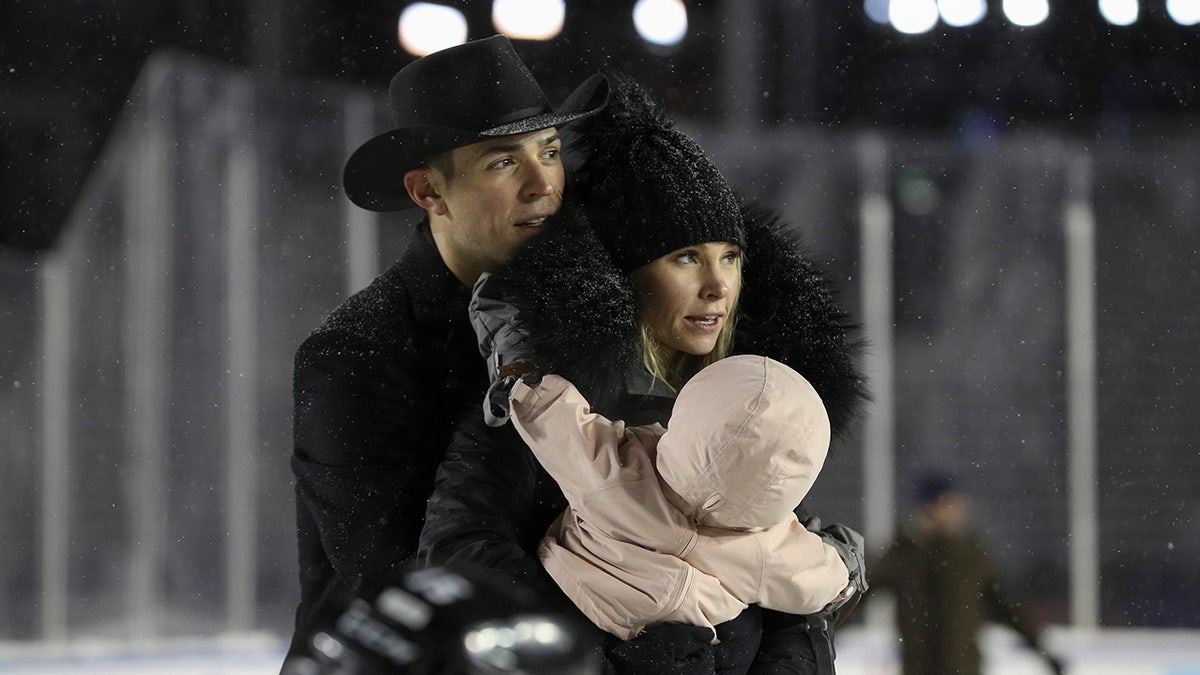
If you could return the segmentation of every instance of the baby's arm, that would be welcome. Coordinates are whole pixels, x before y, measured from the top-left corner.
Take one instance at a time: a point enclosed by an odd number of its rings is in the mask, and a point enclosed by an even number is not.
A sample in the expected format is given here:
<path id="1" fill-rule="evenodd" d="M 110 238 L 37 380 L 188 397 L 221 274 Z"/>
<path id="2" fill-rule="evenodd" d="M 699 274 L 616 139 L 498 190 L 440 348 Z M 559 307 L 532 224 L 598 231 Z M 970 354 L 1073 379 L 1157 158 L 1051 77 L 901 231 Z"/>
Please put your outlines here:
<path id="1" fill-rule="evenodd" d="M 761 598 L 759 604 L 764 607 L 793 614 L 807 614 L 819 611 L 842 595 L 849 583 L 849 573 L 837 550 L 828 544 L 817 534 L 808 530 L 795 519 L 758 533 L 766 538 L 767 548 Z"/>
<path id="2" fill-rule="evenodd" d="M 716 577 L 737 597 L 744 602 L 792 614 L 810 614 L 818 611 L 839 597 L 849 582 L 848 570 L 836 550 L 793 518 L 777 525 L 757 531 L 739 531 L 700 527 L 696 548 L 686 557 L 697 569 Z"/>
<path id="3" fill-rule="evenodd" d="M 623 443 L 636 442 L 634 434 L 620 421 L 613 421 L 590 411 L 589 403 L 569 381 L 557 375 L 546 375 L 534 386 L 518 381 L 511 394 L 511 415 L 515 427 L 546 470 L 556 481 L 570 500 L 572 492 L 597 487 L 621 470 L 619 457 Z M 592 467 L 583 471 L 582 461 Z"/>

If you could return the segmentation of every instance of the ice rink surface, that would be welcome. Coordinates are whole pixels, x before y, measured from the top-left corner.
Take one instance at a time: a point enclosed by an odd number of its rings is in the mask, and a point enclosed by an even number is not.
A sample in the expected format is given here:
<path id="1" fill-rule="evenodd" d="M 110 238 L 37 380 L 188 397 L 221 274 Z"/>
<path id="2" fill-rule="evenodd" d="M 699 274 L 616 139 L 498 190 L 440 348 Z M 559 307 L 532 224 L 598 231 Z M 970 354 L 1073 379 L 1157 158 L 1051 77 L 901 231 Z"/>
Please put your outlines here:
<path id="1" fill-rule="evenodd" d="M 82 642 L 60 645 L 13 643 L 0 644 L 0 673 L 30 675 L 278 675 L 285 643 L 277 636 L 247 635 L 219 639 L 129 644 Z M 1047 639 L 1048 647 L 1061 657 L 1070 675 L 1200 675 L 1200 631 L 1124 630 L 1084 631 L 1052 628 Z M 898 675 L 893 638 L 887 631 L 849 628 L 838 637 L 838 675 Z M 1014 635 L 1002 629 L 991 629 L 982 636 L 986 675 L 1047 675 L 1051 672 L 1034 653 L 1022 648 Z"/>

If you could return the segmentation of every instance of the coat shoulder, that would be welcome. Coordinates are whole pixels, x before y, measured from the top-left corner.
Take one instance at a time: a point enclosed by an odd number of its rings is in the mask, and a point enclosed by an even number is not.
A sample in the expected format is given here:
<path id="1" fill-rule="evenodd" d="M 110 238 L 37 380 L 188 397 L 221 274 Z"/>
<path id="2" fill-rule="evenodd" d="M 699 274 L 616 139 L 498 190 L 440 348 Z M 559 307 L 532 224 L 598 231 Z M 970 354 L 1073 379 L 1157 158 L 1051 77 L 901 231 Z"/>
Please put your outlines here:
<path id="1" fill-rule="evenodd" d="M 806 377 L 817 390 L 828 410 L 835 434 L 843 434 L 868 398 L 865 380 L 860 370 L 859 361 L 864 345 L 859 326 L 843 308 L 837 290 L 815 255 L 806 247 L 798 232 L 788 226 L 776 212 L 752 203 L 743 205 L 743 220 L 747 241 L 742 298 L 740 302 L 738 327 L 734 352 L 765 355 L 785 363 Z"/>

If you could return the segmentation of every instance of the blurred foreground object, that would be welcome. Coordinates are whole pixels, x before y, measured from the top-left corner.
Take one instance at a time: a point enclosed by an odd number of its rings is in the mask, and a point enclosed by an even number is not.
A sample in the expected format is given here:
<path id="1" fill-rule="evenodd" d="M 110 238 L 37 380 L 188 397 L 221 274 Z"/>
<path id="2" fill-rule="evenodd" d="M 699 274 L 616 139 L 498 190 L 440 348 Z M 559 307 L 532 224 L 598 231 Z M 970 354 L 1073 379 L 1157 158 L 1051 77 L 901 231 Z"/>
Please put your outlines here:
<path id="1" fill-rule="evenodd" d="M 407 570 L 394 584 L 387 584 L 377 592 L 324 599 L 311 632 L 304 639 L 309 654 L 290 658 L 283 666 L 282 675 L 370 675 L 399 674 L 478 675 L 498 673 L 589 675 L 600 673 L 594 633 L 576 619 L 539 601 L 524 589 L 487 572 L 432 568 Z"/>

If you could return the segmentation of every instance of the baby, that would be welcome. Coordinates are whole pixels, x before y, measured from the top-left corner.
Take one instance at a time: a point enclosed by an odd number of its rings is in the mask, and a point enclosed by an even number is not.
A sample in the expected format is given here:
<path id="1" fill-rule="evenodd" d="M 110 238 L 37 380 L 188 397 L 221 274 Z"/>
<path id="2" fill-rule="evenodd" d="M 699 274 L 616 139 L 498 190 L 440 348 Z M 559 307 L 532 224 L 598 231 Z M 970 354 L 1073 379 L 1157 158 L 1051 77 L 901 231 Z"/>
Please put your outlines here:
<path id="1" fill-rule="evenodd" d="M 830 443 L 830 427 L 824 404 L 808 381 L 786 365 L 765 357 L 744 355 L 725 358 L 701 370 L 678 392 L 667 431 L 659 424 L 635 428 L 590 412 L 588 401 L 566 379 L 549 373 L 533 384 L 518 380 L 510 393 L 511 419 L 544 468 L 557 482 L 570 505 L 547 531 L 538 553 L 548 573 L 586 616 L 599 627 L 625 640 L 636 636 L 648 625 L 670 621 L 711 628 L 736 617 L 750 604 L 791 614 L 811 614 L 852 593 L 847 569 L 836 550 L 800 523 L 793 512 L 817 479 Z"/>

